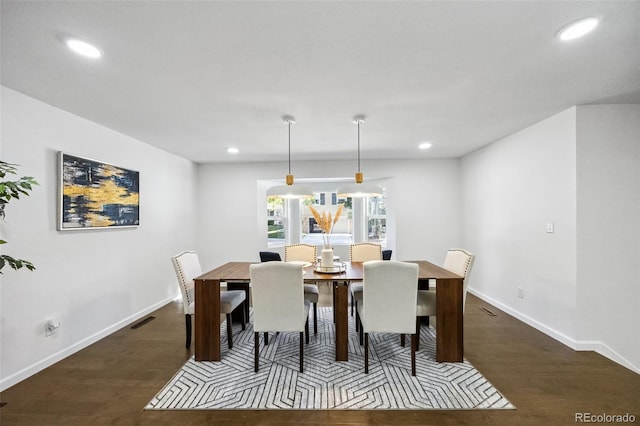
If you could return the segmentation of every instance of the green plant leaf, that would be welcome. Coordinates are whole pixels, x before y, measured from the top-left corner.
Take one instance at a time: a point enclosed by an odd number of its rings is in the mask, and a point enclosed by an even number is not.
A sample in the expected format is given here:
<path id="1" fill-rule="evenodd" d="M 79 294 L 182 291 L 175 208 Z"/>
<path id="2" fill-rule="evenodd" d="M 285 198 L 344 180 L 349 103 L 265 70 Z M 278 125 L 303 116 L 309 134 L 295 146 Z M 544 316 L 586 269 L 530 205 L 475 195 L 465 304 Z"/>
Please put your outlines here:
<path id="1" fill-rule="evenodd" d="M 0 218 L 4 219 L 6 215 L 5 206 L 13 199 L 19 199 L 21 194 L 26 195 L 30 195 L 29 191 L 33 190 L 33 185 L 38 185 L 38 183 L 32 176 L 24 176 L 15 181 L 4 181 L 0 182 Z M 21 259 L 16 259 L 8 255 L 0 255 L 0 274 L 2 274 L 2 270 L 7 264 L 15 270 L 26 268 L 33 271 L 35 268 L 31 262 Z M 17 165 L 0 161 L 0 178 L 4 178 L 9 174 L 17 174 Z M 6 241 L 0 239 L 0 244 L 6 244 Z"/>

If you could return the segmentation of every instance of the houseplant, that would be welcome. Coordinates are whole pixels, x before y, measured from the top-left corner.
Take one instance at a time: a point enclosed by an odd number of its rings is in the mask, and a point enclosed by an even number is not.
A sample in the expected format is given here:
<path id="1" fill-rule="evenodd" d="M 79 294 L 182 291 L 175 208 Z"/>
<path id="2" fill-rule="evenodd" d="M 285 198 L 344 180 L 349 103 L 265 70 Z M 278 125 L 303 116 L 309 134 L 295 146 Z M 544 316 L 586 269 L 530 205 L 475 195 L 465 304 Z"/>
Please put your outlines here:
<path id="1" fill-rule="evenodd" d="M 9 180 L 8 175 L 13 175 L 17 174 L 17 165 L 1 161 L 0 162 L 0 218 L 5 219 L 5 208 L 11 199 L 19 199 L 21 194 L 28 196 L 34 185 L 38 185 L 34 178 L 29 176 L 25 176 L 21 177 L 17 180 Z M 6 264 L 15 270 L 21 269 L 23 267 L 33 271 L 36 267 L 29 261 L 21 259 L 17 259 L 8 255 L 0 254 L 0 275 Z M 0 239 L 0 244 L 6 244 L 6 241 Z"/>

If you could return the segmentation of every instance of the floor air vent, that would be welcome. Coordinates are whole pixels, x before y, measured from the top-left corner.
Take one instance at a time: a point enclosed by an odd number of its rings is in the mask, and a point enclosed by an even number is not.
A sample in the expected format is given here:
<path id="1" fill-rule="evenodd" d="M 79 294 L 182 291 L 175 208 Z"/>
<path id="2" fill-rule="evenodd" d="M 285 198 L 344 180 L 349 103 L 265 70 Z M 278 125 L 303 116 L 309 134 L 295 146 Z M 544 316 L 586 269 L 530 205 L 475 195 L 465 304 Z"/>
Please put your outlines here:
<path id="1" fill-rule="evenodd" d="M 495 316 L 497 315 L 488 309 L 484 307 L 480 307 L 479 309 L 485 313 L 490 316 Z"/>
<path id="2" fill-rule="evenodd" d="M 131 326 L 132 329 L 136 329 L 146 324 L 155 319 L 155 317 L 151 316 L 150 316 L 136 323 Z"/>

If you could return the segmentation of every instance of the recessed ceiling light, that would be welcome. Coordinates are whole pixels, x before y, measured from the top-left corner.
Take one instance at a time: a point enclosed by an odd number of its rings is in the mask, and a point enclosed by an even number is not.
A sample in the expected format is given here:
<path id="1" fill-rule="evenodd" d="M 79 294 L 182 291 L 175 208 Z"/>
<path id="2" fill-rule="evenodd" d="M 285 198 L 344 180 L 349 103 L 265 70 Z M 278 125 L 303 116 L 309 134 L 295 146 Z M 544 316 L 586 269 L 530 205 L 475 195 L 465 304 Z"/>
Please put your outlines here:
<path id="1" fill-rule="evenodd" d="M 96 47 L 86 42 L 76 39 L 67 39 L 65 42 L 68 47 L 73 51 L 78 54 L 86 57 L 94 59 L 102 57 L 102 52 Z"/>
<path id="2" fill-rule="evenodd" d="M 424 150 L 428 149 L 432 147 L 432 144 L 428 142 L 422 142 L 424 143 L 420 143 L 418 147 L 420 148 L 418 149 Z"/>
<path id="3" fill-rule="evenodd" d="M 594 29 L 599 23 L 599 19 L 594 17 L 589 17 L 571 23 L 560 29 L 557 35 L 559 39 L 563 41 L 567 41 L 575 39 L 580 37 L 588 33 Z"/>
<path id="4" fill-rule="evenodd" d="M 227 153 L 231 154 L 235 154 L 239 153 L 239 149 L 235 147 L 227 147 L 226 149 Z"/>

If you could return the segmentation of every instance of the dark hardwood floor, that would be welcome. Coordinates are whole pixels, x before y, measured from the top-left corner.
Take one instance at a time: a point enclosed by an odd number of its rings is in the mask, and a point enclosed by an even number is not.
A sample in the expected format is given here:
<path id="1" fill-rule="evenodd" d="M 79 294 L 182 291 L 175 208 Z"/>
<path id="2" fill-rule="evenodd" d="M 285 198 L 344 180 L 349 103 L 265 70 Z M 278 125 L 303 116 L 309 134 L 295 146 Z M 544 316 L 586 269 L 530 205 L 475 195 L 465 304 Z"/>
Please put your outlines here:
<path id="1" fill-rule="evenodd" d="M 126 327 L 1 393 L 0 425 L 188 425 L 192 424 L 277 425 L 301 425 L 324 424 L 349 425 L 575 425 L 575 413 L 608 414 L 632 414 L 640 424 L 640 375 L 618 365 L 595 353 L 574 351 L 469 294 L 465 314 L 465 357 L 482 373 L 518 408 L 513 410 L 423 411 L 418 410 L 350 411 L 296 411 L 292 410 L 240 411 L 143 411 L 144 407 L 192 354 L 184 348 L 184 319 L 181 304 L 171 303 L 153 313 L 154 320 L 137 329 Z M 497 315 L 489 316 L 481 307 L 485 307 Z"/>

